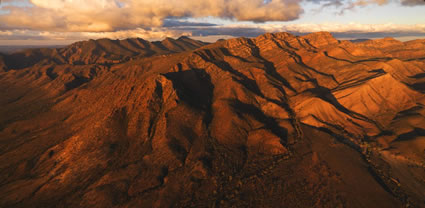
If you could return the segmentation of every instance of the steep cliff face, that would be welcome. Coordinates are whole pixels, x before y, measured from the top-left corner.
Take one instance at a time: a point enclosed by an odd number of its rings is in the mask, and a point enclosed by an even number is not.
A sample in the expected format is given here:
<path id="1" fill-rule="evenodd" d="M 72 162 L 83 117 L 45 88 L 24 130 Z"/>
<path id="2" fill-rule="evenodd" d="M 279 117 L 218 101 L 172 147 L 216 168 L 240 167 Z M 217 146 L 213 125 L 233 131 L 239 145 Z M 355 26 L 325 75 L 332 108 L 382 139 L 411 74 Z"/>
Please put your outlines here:
<path id="1" fill-rule="evenodd" d="M 335 40 L 329 33 L 322 32 L 299 37 L 286 33 L 266 34 L 253 39 L 243 38 L 221 41 L 208 45 L 185 37 L 152 43 L 138 39 L 115 41 L 105 39 L 76 43 L 63 49 L 33 50 L 5 57 L 5 69 L 0 73 L 0 207 L 215 207 L 281 207 L 378 207 L 423 206 L 425 195 L 425 96 L 425 58 L 423 41 L 400 42 L 392 39 L 375 40 L 356 43 Z"/>

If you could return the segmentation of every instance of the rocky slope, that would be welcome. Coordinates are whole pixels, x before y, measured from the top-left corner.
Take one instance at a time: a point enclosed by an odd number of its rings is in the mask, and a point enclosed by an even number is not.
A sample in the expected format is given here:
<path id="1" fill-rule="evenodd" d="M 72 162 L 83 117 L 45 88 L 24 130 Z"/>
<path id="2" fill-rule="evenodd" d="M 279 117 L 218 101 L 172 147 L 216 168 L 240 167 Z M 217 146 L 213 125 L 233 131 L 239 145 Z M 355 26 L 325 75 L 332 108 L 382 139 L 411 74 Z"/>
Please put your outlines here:
<path id="1" fill-rule="evenodd" d="M 101 40 L 76 43 L 63 49 L 41 49 L 0 57 L 0 179 L 0 207 L 283 207 L 425 207 L 425 44 L 423 40 L 400 42 L 393 39 L 371 40 L 358 43 L 336 40 L 328 33 L 322 32 L 299 37 L 286 33 L 266 34 L 253 39 L 241 38 L 217 42 L 209 45 L 186 38 L 151 43 L 137 39 L 117 41 Z"/>

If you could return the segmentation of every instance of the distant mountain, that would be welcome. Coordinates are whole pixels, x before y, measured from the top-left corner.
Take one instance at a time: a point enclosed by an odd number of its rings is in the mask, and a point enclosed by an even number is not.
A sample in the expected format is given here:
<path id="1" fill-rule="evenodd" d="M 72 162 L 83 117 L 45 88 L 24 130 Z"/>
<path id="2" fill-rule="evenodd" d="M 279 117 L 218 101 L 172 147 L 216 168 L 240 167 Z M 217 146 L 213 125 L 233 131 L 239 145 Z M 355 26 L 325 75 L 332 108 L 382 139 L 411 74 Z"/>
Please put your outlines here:
<path id="1" fill-rule="evenodd" d="M 352 39 L 354 40 L 350 40 L 351 42 L 356 43 L 368 41 L 371 39 Z"/>
<path id="2" fill-rule="evenodd" d="M 0 45 L 0 53 L 7 54 L 9 54 L 17 52 L 28 49 L 45 48 L 61 48 L 66 46 L 58 45 Z"/>
<path id="3" fill-rule="evenodd" d="M 184 37 L 156 42 L 150 42 L 140 39 L 112 40 L 104 39 L 79 42 L 61 49 L 36 49 L 0 57 L 0 207 L 424 207 L 425 192 L 425 40 L 402 42 L 389 38 L 356 42 L 336 40 L 330 33 L 321 32 L 302 36 L 285 33 L 265 34 L 255 38 L 237 38 L 207 44 Z"/>
<path id="4" fill-rule="evenodd" d="M 65 64 L 65 63 L 74 65 L 95 64 L 112 64 L 125 62 L 131 59 L 153 56 L 153 55 L 168 54 L 192 50 L 200 47 L 206 45 L 206 43 L 188 38 L 189 37 L 181 37 L 176 40 L 170 38 L 160 41 L 151 42 L 138 38 L 119 40 L 102 39 L 77 42 L 69 46 L 62 48 L 44 48 L 28 49 L 7 55 L 8 57 L 8 63 L 5 63 L 11 68 L 24 68 L 32 65 L 36 63 L 46 64 L 48 62 L 53 62 L 57 64 Z"/>

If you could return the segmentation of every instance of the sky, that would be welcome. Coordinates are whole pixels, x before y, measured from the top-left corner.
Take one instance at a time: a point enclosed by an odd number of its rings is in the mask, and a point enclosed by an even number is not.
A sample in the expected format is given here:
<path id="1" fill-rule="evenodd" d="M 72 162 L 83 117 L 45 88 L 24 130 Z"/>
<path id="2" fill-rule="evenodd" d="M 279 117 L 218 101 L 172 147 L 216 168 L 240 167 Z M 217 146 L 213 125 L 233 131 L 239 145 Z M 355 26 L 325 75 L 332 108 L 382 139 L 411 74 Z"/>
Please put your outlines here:
<path id="1" fill-rule="evenodd" d="M 0 7 L 0 45 L 62 45 L 81 40 L 105 38 L 118 39 L 133 38 L 137 37 L 149 40 L 158 40 L 170 37 L 189 36 L 193 38 L 211 42 L 220 38 L 245 37 L 255 37 L 264 33 L 273 32 L 288 32 L 298 35 L 314 32 L 325 31 L 331 32 L 338 39 L 370 39 L 388 37 L 393 37 L 403 41 L 421 38 L 425 38 L 425 0 L 1 0 Z"/>

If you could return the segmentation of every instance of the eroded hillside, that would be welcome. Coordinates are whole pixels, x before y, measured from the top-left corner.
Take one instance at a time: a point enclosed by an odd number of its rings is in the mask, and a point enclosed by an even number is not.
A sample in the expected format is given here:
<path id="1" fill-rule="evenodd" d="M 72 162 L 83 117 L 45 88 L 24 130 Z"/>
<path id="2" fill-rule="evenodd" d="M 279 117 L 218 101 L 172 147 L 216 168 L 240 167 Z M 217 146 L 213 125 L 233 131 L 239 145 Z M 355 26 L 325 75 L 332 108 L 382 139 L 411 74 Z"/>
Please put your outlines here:
<path id="1" fill-rule="evenodd" d="M 357 43 L 336 40 L 328 33 L 322 32 L 299 37 L 286 33 L 266 34 L 253 39 L 243 38 L 226 40 L 207 45 L 187 38 L 151 43 L 137 39 L 120 41 L 102 40 L 77 43 L 63 49 L 38 49 L 0 57 L 0 207 L 255 207 L 424 207 L 425 200 L 425 40 L 402 42 L 392 39 L 373 40 Z"/>

